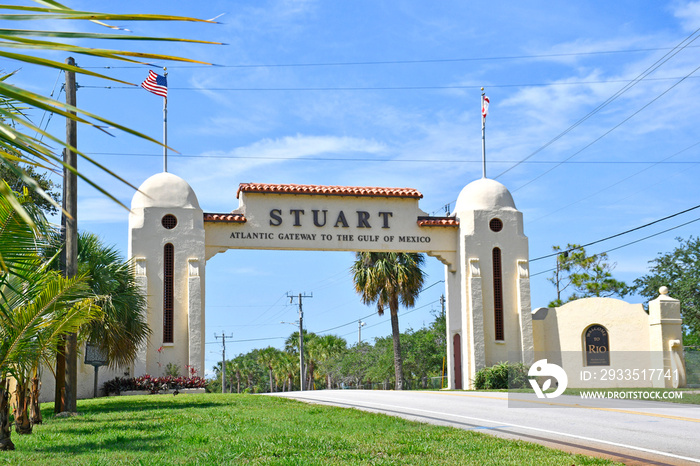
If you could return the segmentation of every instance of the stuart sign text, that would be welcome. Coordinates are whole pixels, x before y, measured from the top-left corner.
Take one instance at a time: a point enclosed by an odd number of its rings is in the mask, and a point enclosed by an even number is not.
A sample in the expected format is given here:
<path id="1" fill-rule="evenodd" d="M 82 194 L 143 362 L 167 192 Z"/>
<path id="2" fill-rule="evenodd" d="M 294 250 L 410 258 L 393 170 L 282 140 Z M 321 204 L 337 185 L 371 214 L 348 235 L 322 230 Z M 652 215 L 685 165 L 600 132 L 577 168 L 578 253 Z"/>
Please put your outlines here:
<path id="1" fill-rule="evenodd" d="M 399 235 L 392 235 L 385 231 L 381 234 L 360 234 L 343 232 L 343 229 L 350 229 L 351 225 L 358 229 L 373 230 L 373 223 L 377 229 L 391 230 L 392 211 L 378 211 L 373 215 L 370 211 L 357 210 L 346 213 L 342 210 L 329 214 L 328 209 L 307 209 L 295 208 L 287 210 L 278 208 L 269 210 L 269 227 L 282 227 L 286 226 L 301 227 L 313 225 L 314 229 L 323 229 L 328 232 L 309 233 L 277 232 L 249 232 L 233 231 L 230 235 L 230 239 L 251 239 L 289 241 L 327 241 L 376 243 L 380 242 L 390 243 L 396 241 L 402 243 L 431 243 L 431 236 Z"/>
<path id="2" fill-rule="evenodd" d="M 308 250 L 343 251 L 423 252 L 437 257 L 446 264 L 452 264 L 457 245 L 458 228 L 421 226 L 419 219 L 428 218 L 428 214 L 418 208 L 418 197 L 351 196 L 309 195 L 290 193 L 264 193 L 240 192 L 240 207 L 233 213 L 240 219 L 235 221 L 205 221 L 207 258 L 229 249 Z"/>

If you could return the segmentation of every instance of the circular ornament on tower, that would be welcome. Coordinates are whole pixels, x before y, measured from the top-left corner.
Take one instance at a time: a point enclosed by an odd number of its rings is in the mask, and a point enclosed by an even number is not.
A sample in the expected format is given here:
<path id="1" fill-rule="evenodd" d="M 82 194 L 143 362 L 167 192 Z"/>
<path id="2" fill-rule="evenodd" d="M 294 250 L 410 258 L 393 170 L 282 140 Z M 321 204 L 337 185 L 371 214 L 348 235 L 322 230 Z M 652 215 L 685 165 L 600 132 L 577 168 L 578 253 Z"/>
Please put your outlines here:
<path id="1" fill-rule="evenodd" d="M 166 214 L 166 215 L 162 217 L 161 223 L 164 228 L 169 229 L 169 230 L 174 228 L 177 224 L 177 219 L 174 215 L 170 214 Z"/>
<path id="2" fill-rule="evenodd" d="M 494 218 L 490 220 L 489 224 L 489 228 L 494 232 L 500 232 L 503 228 L 503 223 L 500 219 L 496 218 Z"/>

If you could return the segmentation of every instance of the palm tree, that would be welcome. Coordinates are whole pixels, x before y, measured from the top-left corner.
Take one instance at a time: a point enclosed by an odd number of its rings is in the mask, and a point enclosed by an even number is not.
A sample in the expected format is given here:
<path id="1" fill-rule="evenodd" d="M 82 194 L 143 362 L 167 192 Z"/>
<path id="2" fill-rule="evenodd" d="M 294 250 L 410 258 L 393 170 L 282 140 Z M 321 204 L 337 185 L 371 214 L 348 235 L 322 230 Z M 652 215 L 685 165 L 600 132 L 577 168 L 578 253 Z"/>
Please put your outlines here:
<path id="1" fill-rule="evenodd" d="M 280 350 L 276 350 L 273 364 L 273 368 L 275 384 L 276 390 L 279 390 L 280 381 L 282 386 L 281 391 L 284 393 L 287 382 L 287 371 L 286 367 L 287 362 L 288 354 Z"/>
<path id="2" fill-rule="evenodd" d="M 299 356 L 299 332 L 295 330 L 285 341 L 285 351 L 290 354 Z M 312 339 L 316 338 L 316 334 L 303 329 L 302 336 L 303 334 L 304 348 L 304 366 L 305 379 L 310 367 L 309 361 L 308 344 Z M 306 383 L 307 387 L 310 384 Z"/>
<path id="3" fill-rule="evenodd" d="M 95 320 L 81 329 L 81 336 L 96 344 L 111 368 L 129 365 L 135 360 L 139 346 L 145 343 L 151 332 L 146 321 L 146 310 L 147 302 L 137 285 L 132 263 L 123 259 L 116 248 L 104 245 L 96 235 L 87 232 L 79 233 L 77 255 L 78 273 L 88 276 L 88 284 L 97 303 L 104 311 L 99 320 Z M 44 254 L 49 258 L 57 255 L 62 245 L 60 236 L 54 231 L 52 245 L 44 250 Z M 65 353 L 58 351 L 56 363 L 56 374 L 57 386 L 62 385 L 61 371 L 65 363 L 61 360 Z M 61 266 L 57 260 L 51 264 L 56 270 Z M 38 391 L 31 396 L 38 400 Z"/>
<path id="4" fill-rule="evenodd" d="M 244 364 L 242 355 L 240 355 L 231 360 L 227 362 L 227 373 L 231 374 L 231 391 L 232 393 L 233 382 L 234 377 L 236 381 L 237 393 L 240 393 L 241 374 Z"/>
<path id="5" fill-rule="evenodd" d="M 294 384 L 294 381 L 297 375 L 299 375 L 299 359 L 293 355 L 289 353 L 285 352 L 281 352 L 281 360 L 280 364 L 286 379 L 287 387 L 287 391 L 291 391 Z"/>
<path id="6" fill-rule="evenodd" d="M 243 360 L 241 372 L 245 376 L 246 380 L 246 389 L 253 390 L 254 386 L 254 377 L 256 370 L 256 364 L 254 360 L 248 357 Z"/>
<path id="7" fill-rule="evenodd" d="M 406 307 L 413 307 L 424 283 L 424 273 L 421 269 L 424 259 L 423 254 L 413 253 L 357 252 L 355 262 L 351 268 L 356 291 L 361 297 L 363 303 L 368 305 L 376 303 L 379 316 L 383 315 L 385 307 L 390 309 L 393 342 L 395 375 L 395 390 L 403 390 L 403 369 L 400 344 L 400 335 L 398 319 L 398 312 L 400 304 Z"/>
<path id="8" fill-rule="evenodd" d="M 36 409 L 38 394 L 33 389 L 38 387 L 38 367 L 43 362 L 47 362 L 55 353 L 56 345 L 63 336 L 74 331 L 91 319 L 99 318 L 99 309 L 89 297 L 89 290 L 84 276 L 74 279 L 66 279 L 56 272 L 48 270 L 37 262 L 38 272 L 43 276 L 34 278 L 31 283 L 27 283 L 22 297 L 13 303 L 17 306 L 10 310 L 12 316 L 4 316 L 2 325 L 6 326 L 4 338 L 9 338 L 10 343 L 22 338 L 31 338 L 35 341 L 26 348 L 32 348 L 31 352 L 23 355 L 20 361 L 15 360 L 13 370 L 8 371 L 16 380 L 15 430 L 21 434 L 31 433 L 33 424 L 40 422 L 35 410 L 30 420 L 30 404 Z M 27 332 L 34 333 L 30 337 Z"/>
<path id="9" fill-rule="evenodd" d="M 40 361 L 47 361 L 54 354 L 58 340 L 68 333 L 74 332 L 87 321 L 98 317 L 100 312 L 89 297 L 85 277 L 70 279 L 63 278 L 59 273 L 48 269 L 46 261 L 39 255 L 38 249 L 48 236 L 48 227 L 44 218 L 28 200 L 28 195 L 16 193 L 14 200 L 20 202 L 25 213 L 31 216 L 33 228 L 26 222 L 8 198 L 0 194 L 0 299 L 0 450 L 15 449 L 10 437 L 8 377 L 13 377 L 17 383 L 15 414 L 15 423 L 18 433 L 31 433 L 31 423 L 28 417 L 28 403 L 29 381 Z"/>
<path id="10" fill-rule="evenodd" d="M 126 366 L 132 363 L 136 357 L 138 349 L 146 342 L 151 333 L 146 320 L 146 299 L 137 285 L 131 262 L 123 259 L 116 248 L 104 245 L 95 234 L 83 232 L 78 236 L 78 272 L 89 276 L 88 283 L 103 311 L 102 317 L 89 323 L 85 331 L 90 341 L 95 342 L 105 356 L 110 367 Z"/>
<path id="11" fill-rule="evenodd" d="M 273 387 L 273 366 L 276 360 L 276 353 L 279 351 L 275 348 L 270 346 L 259 351 L 257 359 L 258 363 L 265 367 L 269 370 L 269 375 L 270 393 L 274 392 Z"/>
<path id="12" fill-rule="evenodd" d="M 321 349 L 318 343 L 319 338 L 315 333 L 310 333 L 305 339 L 304 345 L 305 353 L 305 364 L 307 371 L 307 383 L 306 385 L 307 389 L 315 390 L 315 374 L 321 355 Z"/>
<path id="13" fill-rule="evenodd" d="M 345 351 L 347 347 L 347 343 L 345 339 L 335 335 L 325 335 L 320 337 L 315 341 L 315 345 L 318 347 L 319 367 L 326 370 L 326 387 L 331 390 L 332 384 L 331 372 L 329 366 L 329 362 L 337 356 Z"/>

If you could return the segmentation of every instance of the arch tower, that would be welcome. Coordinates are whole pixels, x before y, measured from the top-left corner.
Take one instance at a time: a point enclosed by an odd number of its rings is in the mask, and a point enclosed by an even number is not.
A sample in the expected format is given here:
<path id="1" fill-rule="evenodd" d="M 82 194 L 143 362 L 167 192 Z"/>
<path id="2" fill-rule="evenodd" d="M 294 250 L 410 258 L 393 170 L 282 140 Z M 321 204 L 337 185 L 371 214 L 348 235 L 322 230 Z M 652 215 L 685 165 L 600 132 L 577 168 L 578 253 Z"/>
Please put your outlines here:
<path id="1" fill-rule="evenodd" d="M 523 215 L 516 208 L 511 194 L 502 184 L 494 180 L 482 178 L 467 185 L 461 192 L 455 205 L 455 217 L 459 223 L 456 269 L 453 273 L 446 269 L 448 388 L 463 389 L 471 388 L 476 371 L 503 361 L 532 363 L 534 356 L 531 315 L 528 256 L 528 241 L 523 231 Z"/>

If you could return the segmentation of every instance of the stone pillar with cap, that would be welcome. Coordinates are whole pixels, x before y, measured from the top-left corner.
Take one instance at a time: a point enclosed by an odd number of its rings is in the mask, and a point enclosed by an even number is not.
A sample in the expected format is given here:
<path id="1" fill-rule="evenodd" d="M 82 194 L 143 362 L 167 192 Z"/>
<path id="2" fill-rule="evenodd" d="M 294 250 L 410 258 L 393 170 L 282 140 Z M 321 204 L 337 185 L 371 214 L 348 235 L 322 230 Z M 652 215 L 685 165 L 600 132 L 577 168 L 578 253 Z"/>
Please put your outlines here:
<path id="1" fill-rule="evenodd" d="M 680 308 L 680 301 L 669 296 L 667 286 L 662 286 L 659 290 L 660 296 L 649 302 L 650 348 L 653 368 L 662 370 L 663 377 L 653 377 L 654 387 L 663 388 L 677 388 L 686 385 L 686 376 L 682 342 L 683 338 L 682 323 Z"/>
<path id="2" fill-rule="evenodd" d="M 152 176 L 143 182 L 133 197 L 129 217 L 129 257 L 133 260 L 138 286 L 147 295 L 148 305 L 147 319 L 152 334 L 147 344 L 140 349 L 134 364 L 134 376 L 148 374 L 160 377 L 168 363 L 178 365 L 183 374 L 195 369 L 200 375 L 204 373 L 204 345 L 203 334 L 205 319 L 204 311 L 205 245 L 205 232 L 203 222 L 203 214 L 194 191 L 185 180 L 171 173 L 164 172 Z"/>
<path id="3" fill-rule="evenodd" d="M 469 184 L 461 191 L 455 206 L 455 216 L 460 222 L 457 267 L 455 272 L 446 271 L 447 305 L 447 351 L 448 387 L 452 389 L 473 389 L 475 374 L 481 369 L 503 361 L 532 363 L 534 354 L 530 301 L 528 254 L 528 241 L 523 230 L 523 214 L 516 209 L 512 196 L 505 186 L 494 180 L 483 178 Z"/>

